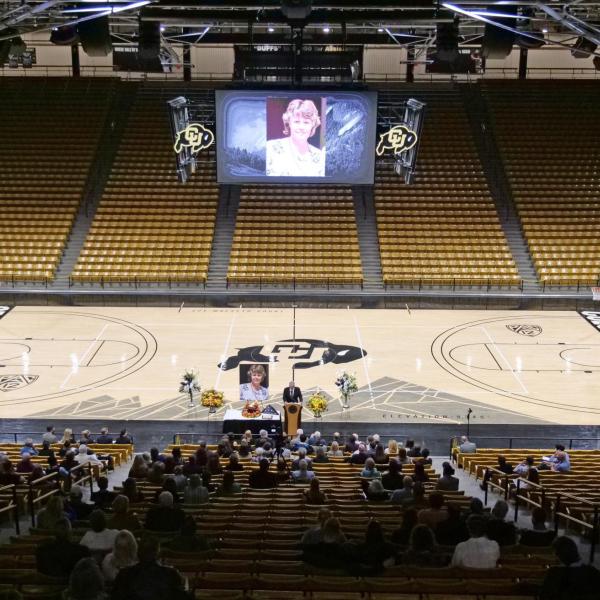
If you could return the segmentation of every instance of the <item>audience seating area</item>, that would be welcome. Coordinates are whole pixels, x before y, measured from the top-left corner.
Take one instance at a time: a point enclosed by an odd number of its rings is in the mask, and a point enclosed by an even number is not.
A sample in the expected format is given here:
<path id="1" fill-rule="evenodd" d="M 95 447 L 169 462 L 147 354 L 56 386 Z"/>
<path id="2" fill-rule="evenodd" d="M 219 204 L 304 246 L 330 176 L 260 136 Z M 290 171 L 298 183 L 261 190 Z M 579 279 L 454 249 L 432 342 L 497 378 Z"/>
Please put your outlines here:
<path id="1" fill-rule="evenodd" d="M 287 185 L 289 186 L 245 186 L 242 190 L 227 278 L 228 284 L 239 284 L 243 283 L 333 285 L 360 285 L 362 281 L 362 272 L 352 193 L 351 188 L 341 188 Z"/>
<path id="2" fill-rule="evenodd" d="M 380 166 L 376 171 L 375 204 L 384 283 L 388 285 L 442 285 L 515 286 L 521 283 L 493 203 L 472 137 L 466 113 L 460 98 L 451 93 L 426 96 L 427 108 L 419 150 L 416 175 L 411 185 L 405 185 L 393 170 L 393 165 Z M 380 94 L 380 101 L 389 101 L 402 96 L 397 92 L 388 91 Z"/>
<path id="3" fill-rule="evenodd" d="M 84 79 L 38 78 L 27 79 L 4 77 L 0 79 L 0 112 L 4 115 L 0 127 L 0 238 L 0 281 L 49 283 L 54 278 L 81 202 L 105 119 L 109 99 L 115 85 L 112 80 L 96 78 Z"/>
<path id="4" fill-rule="evenodd" d="M 495 82 L 486 80 L 483 89 L 491 109 L 495 135 L 511 190 L 539 279 L 544 284 L 573 286 L 598 284 L 600 277 L 600 254 L 598 242 L 600 231 L 600 205 L 598 201 L 598 172 L 597 143 L 600 132 L 600 92 L 595 81 L 563 81 Z"/>
<path id="5" fill-rule="evenodd" d="M 184 186 L 177 179 L 166 100 L 178 95 L 173 89 L 162 95 L 161 87 L 147 84 L 139 89 L 131 110 L 108 181 L 84 246 L 72 274 L 73 282 L 100 283 L 145 283 L 200 284 L 206 282 L 215 221 L 218 197 L 213 158 L 208 162 L 200 162 L 196 172 Z"/>

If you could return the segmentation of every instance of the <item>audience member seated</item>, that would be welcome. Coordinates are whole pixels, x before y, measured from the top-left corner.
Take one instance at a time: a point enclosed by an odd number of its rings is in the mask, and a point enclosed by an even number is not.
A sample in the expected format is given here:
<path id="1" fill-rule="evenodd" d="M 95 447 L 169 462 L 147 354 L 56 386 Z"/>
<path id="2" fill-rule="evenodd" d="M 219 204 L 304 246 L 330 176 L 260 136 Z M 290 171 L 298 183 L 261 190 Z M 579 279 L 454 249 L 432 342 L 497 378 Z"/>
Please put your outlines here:
<path id="1" fill-rule="evenodd" d="M 138 564 L 121 569 L 115 581 L 112 593 L 111 600 L 186 600 L 191 597 L 185 592 L 184 581 L 182 577 L 176 569 L 159 564 L 158 559 L 160 546 L 158 541 L 150 536 L 142 538 L 138 545 Z"/>
<path id="2" fill-rule="evenodd" d="M 118 444 L 132 444 L 133 440 L 131 436 L 128 432 L 127 429 L 121 429 L 119 436 L 116 438 L 115 443 Z"/>
<path id="3" fill-rule="evenodd" d="M 163 481 L 165 473 L 165 468 L 164 463 L 158 461 L 153 463 L 148 474 L 147 479 L 148 482 L 157 485 L 161 485 Z"/>
<path id="4" fill-rule="evenodd" d="M 539 472 L 536 467 L 530 467 L 525 476 L 526 481 L 518 481 L 512 484 L 511 492 L 515 492 L 515 494 L 518 489 L 519 495 L 528 490 L 534 489 L 540 485 L 540 481 Z"/>
<path id="5" fill-rule="evenodd" d="M 98 490 L 90 495 L 90 499 L 98 509 L 109 509 L 116 495 L 113 491 L 109 491 L 108 488 L 109 482 L 107 477 L 102 476 L 97 479 Z"/>
<path id="6" fill-rule="evenodd" d="M 402 467 L 395 458 L 390 458 L 387 471 L 382 476 L 382 482 L 383 486 L 386 490 L 393 491 L 403 487 L 403 476 L 401 471 Z"/>
<path id="7" fill-rule="evenodd" d="M 65 591 L 63 596 L 64 600 L 109 600 L 105 590 L 105 581 L 97 561 L 92 558 L 82 558 L 75 566 L 69 578 L 69 586 Z"/>
<path id="8" fill-rule="evenodd" d="M 239 454 L 236 452 L 232 452 L 229 457 L 228 463 L 225 469 L 231 471 L 244 471 L 244 467 L 239 461 Z"/>
<path id="9" fill-rule="evenodd" d="M 145 529 L 158 532 L 170 532 L 179 531 L 182 527 L 185 515 L 181 508 L 174 506 L 173 495 L 167 491 L 162 491 L 158 498 L 158 505 L 151 508 L 147 513 L 145 523 Z"/>
<path id="10" fill-rule="evenodd" d="M 320 488 L 319 478 L 315 477 L 311 480 L 309 489 L 303 491 L 304 496 L 308 504 L 325 504 L 327 501 L 327 496 Z"/>
<path id="11" fill-rule="evenodd" d="M 75 461 L 79 464 L 89 464 L 93 466 L 102 466 L 102 463 L 99 459 L 86 445 L 83 444 L 79 446 L 76 456 L 75 454 Z"/>
<path id="12" fill-rule="evenodd" d="M 184 520 L 182 527 L 178 535 L 165 545 L 165 548 L 175 552 L 188 553 L 192 553 L 205 552 L 211 548 L 209 541 L 205 536 L 197 533 L 197 525 L 193 515 L 187 515 Z"/>
<path id="13" fill-rule="evenodd" d="M 269 461 L 266 459 L 261 459 L 258 470 L 253 470 L 249 476 L 249 487 L 255 489 L 270 489 L 276 487 L 278 483 L 277 476 L 274 474 L 269 472 Z"/>
<path id="14" fill-rule="evenodd" d="M 54 530 L 56 523 L 59 519 L 68 518 L 68 514 L 64 511 L 64 503 L 63 499 L 58 493 L 49 498 L 44 508 L 39 511 L 36 521 L 37 527 L 41 529 Z"/>
<path id="15" fill-rule="evenodd" d="M 326 453 L 326 447 L 322 446 L 318 446 L 317 445 L 315 454 L 314 463 L 328 463 L 330 462 L 328 457 Z"/>
<path id="16" fill-rule="evenodd" d="M 129 471 L 128 477 L 131 477 L 137 479 L 144 480 L 148 475 L 149 470 L 146 462 L 141 454 L 137 454 L 134 458 L 132 465 Z"/>
<path id="17" fill-rule="evenodd" d="M 98 560 L 102 560 L 107 553 L 113 548 L 115 538 L 118 533 L 117 529 L 107 529 L 105 513 L 101 510 L 96 509 L 91 513 L 89 518 L 91 529 L 84 534 L 80 541 L 81 544 L 87 547 Z"/>
<path id="18" fill-rule="evenodd" d="M 411 464 L 411 460 L 407 455 L 407 449 L 402 447 L 398 449 L 398 455 L 397 460 L 400 465 L 404 465 Z"/>
<path id="19" fill-rule="evenodd" d="M 551 457 L 543 458 L 541 463 L 538 469 L 549 469 L 556 472 L 566 473 L 570 471 L 570 459 L 567 453 L 558 449 Z"/>
<path id="20" fill-rule="evenodd" d="M 71 440 L 66 439 L 62 444 L 61 448 L 60 448 L 58 453 L 60 458 L 66 458 L 68 455 L 75 456 L 75 452 L 72 447 L 72 443 Z"/>
<path id="21" fill-rule="evenodd" d="M 67 502 L 64 509 L 69 516 L 70 520 L 75 521 L 86 521 L 94 509 L 94 505 L 83 502 L 83 489 L 78 485 L 73 485 L 70 490 Z"/>
<path id="22" fill-rule="evenodd" d="M 37 456 L 39 452 L 35 449 L 34 444 L 32 438 L 27 438 L 23 446 L 20 450 L 19 452 L 21 456 L 27 454 L 30 456 Z"/>
<path id="23" fill-rule="evenodd" d="M 347 453 L 353 454 L 358 448 L 359 445 L 358 440 L 358 435 L 356 434 L 352 434 L 348 437 L 344 450 Z"/>
<path id="24" fill-rule="evenodd" d="M 6 460 L 0 464 L 0 485 L 17 485 L 22 482 L 22 478 L 15 472 L 14 465 L 10 460 Z"/>
<path id="25" fill-rule="evenodd" d="M 152 465 L 156 463 L 157 462 L 164 462 L 166 457 L 162 454 L 159 452 L 158 448 L 154 447 L 150 449 L 150 460 Z M 199 445 L 199 449 L 206 449 L 205 445 L 205 443 L 203 448 L 202 443 L 202 441 Z"/>
<path id="26" fill-rule="evenodd" d="M 415 482 L 421 482 L 421 483 L 429 481 L 429 476 L 425 470 L 425 466 L 421 461 L 414 463 L 414 470 L 413 479 Z"/>
<path id="27" fill-rule="evenodd" d="M 68 519 L 59 517 L 54 526 L 55 538 L 46 540 L 40 543 L 36 550 L 36 567 L 38 572 L 48 576 L 65 579 L 67 579 L 77 563 L 81 559 L 90 556 L 90 550 L 86 547 L 71 540 L 71 525 Z"/>
<path id="28" fill-rule="evenodd" d="M 292 471 L 291 476 L 293 483 L 306 483 L 311 481 L 315 476 L 314 471 L 308 469 L 308 462 L 303 459 L 298 462 L 298 470 Z"/>
<path id="29" fill-rule="evenodd" d="M 327 454 L 328 457 L 343 457 L 343 452 L 340 448 L 339 446 L 339 442 L 335 441 L 333 441 Z"/>
<path id="30" fill-rule="evenodd" d="M 461 436 L 460 441 L 459 447 L 459 451 L 464 454 L 465 453 L 474 453 L 477 451 L 476 444 L 468 440 L 467 436 Z"/>
<path id="31" fill-rule="evenodd" d="M 139 531 L 142 527 L 138 518 L 133 512 L 129 510 L 129 499 L 123 495 L 117 495 L 112 504 L 112 514 L 108 520 L 107 525 L 108 529 L 125 530 L 132 532 Z"/>
<path id="32" fill-rule="evenodd" d="M 535 460 L 533 456 L 528 456 L 514 468 L 513 472 L 521 477 L 526 477 L 529 469 L 533 467 Z"/>
<path id="33" fill-rule="evenodd" d="M 206 504 L 209 500 L 209 490 L 203 486 L 201 477 L 197 474 L 193 474 L 189 478 L 183 492 L 183 501 L 185 504 L 196 505 Z"/>
<path id="34" fill-rule="evenodd" d="M 320 432 L 316 431 L 309 437 L 308 442 L 307 442 L 309 446 L 315 447 L 320 446 L 327 446 L 325 439 L 323 439 Z"/>
<path id="35" fill-rule="evenodd" d="M 187 483 L 187 477 L 183 473 L 183 466 L 179 465 L 175 467 L 173 474 L 168 477 L 174 480 L 178 493 L 182 492 L 185 487 Z"/>
<path id="36" fill-rule="evenodd" d="M 225 497 L 232 496 L 238 494 L 242 492 L 242 488 L 240 484 L 235 481 L 234 472 L 227 470 L 224 474 L 222 479 L 222 483 L 216 491 L 214 496 L 221 497 Z"/>
<path id="37" fill-rule="evenodd" d="M 307 467 L 309 470 L 312 469 L 312 460 L 307 457 L 307 450 L 301 447 L 298 451 L 298 457 L 292 461 L 291 467 L 292 471 L 299 469 L 299 464 L 301 460 L 305 460 L 307 464 Z"/>
<path id="38" fill-rule="evenodd" d="M 259 436 L 255 443 L 255 448 L 263 447 L 265 443 L 270 443 L 270 439 L 266 430 L 262 429 L 259 432 Z"/>
<path id="39" fill-rule="evenodd" d="M 311 546 L 320 543 L 322 540 L 322 531 L 324 524 L 333 516 L 328 508 L 323 508 L 319 510 L 317 517 L 318 519 L 318 524 L 314 527 L 310 528 L 304 533 L 300 542 L 301 546 Z"/>
<path id="40" fill-rule="evenodd" d="M 109 433 L 109 431 L 107 427 L 103 427 L 100 431 L 101 431 L 100 435 L 97 438 L 96 443 L 99 444 L 113 444 L 113 438 Z"/>
<path id="41" fill-rule="evenodd" d="M 187 478 L 194 474 L 201 474 L 203 470 L 203 467 L 199 466 L 197 462 L 195 454 L 190 456 L 189 456 L 185 462 L 182 467 L 182 472 Z"/>
<path id="42" fill-rule="evenodd" d="M 105 580 L 108 584 L 112 584 L 120 571 L 124 568 L 137 564 L 137 554 L 138 546 L 135 538 L 131 531 L 125 529 L 118 532 L 113 545 L 112 551 L 104 557 L 101 567 Z"/>
<path id="43" fill-rule="evenodd" d="M 375 451 L 373 455 L 374 462 L 378 465 L 387 465 L 390 459 L 388 455 L 384 451 L 384 447 L 380 444 L 376 444 Z"/>
<path id="44" fill-rule="evenodd" d="M 364 467 L 360 474 L 360 477 L 373 479 L 374 478 L 381 478 L 381 473 L 376 469 L 374 460 L 371 456 L 365 460 Z"/>
<path id="45" fill-rule="evenodd" d="M 454 476 L 455 470 L 449 462 L 444 462 L 442 466 L 443 466 L 443 474 L 438 480 L 436 485 L 436 489 L 442 491 L 457 491 L 459 488 L 459 479 Z"/>
<path id="46" fill-rule="evenodd" d="M 435 530 L 438 524 L 448 518 L 448 514 L 444 502 L 444 496 L 438 492 L 434 492 L 429 495 L 429 507 L 421 510 L 418 515 L 420 524 L 426 525 L 433 530 Z"/>
<path id="47" fill-rule="evenodd" d="M 415 459 L 421 458 L 421 447 L 419 446 L 414 446 L 413 444 L 413 448 L 407 449 L 407 456 L 411 458 L 413 463 L 418 461 L 414 460 Z"/>
<path id="48" fill-rule="evenodd" d="M 516 470 L 511 463 L 508 463 L 503 455 L 499 455 L 497 458 L 497 464 L 494 468 L 498 470 L 507 475 L 513 474 Z M 484 492 L 487 488 L 487 484 L 492 477 L 493 473 L 490 469 L 486 468 L 484 474 L 483 483 L 479 486 Z M 532 460 L 531 464 L 533 464 L 533 457 Z"/>
<path id="49" fill-rule="evenodd" d="M 319 542 L 312 544 L 303 544 L 303 553 L 302 557 L 304 561 L 316 567 L 324 569 L 348 569 L 350 566 L 347 556 L 346 547 L 347 540 L 341 529 L 340 521 L 336 518 L 329 518 L 323 525 L 321 530 Z"/>
<path id="50" fill-rule="evenodd" d="M 366 450 L 366 446 L 360 442 L 357 448 L 348 460 L 352 464 L 360 465 L 364 465 L 368 457 Z"/>
<path id="51" fill-rule="evenodd" d="M 401 526 L 393 531 L 391 537 L 391 542 L 398 545 L 405 546 L 409 544 L 409 540 L 412 530 L 418 523 L 418 511 L 410 507 L 409 509 L 405 510 L 403 514 Z"/>
<path id="52" fill-rule="evenodd" d="M 402 488 L 396 489 L 392 494 L 390 499 L 392 503 L 396 504 L 400 504 L 406 506 L 413 502 L 413 490 L 414 482 L 411 476 L 404 476 Z"/>
<path id="53" fill-rule="evenodd" d="M 220 460 L 218 454 L 215 452 L 209 452 L 206 468 L 208 472 L 212 475 L 218 475 L 223 473 L 223 469 L 220 464 Z"/>
<path id="54" fill-rule="evenodd" d="M 552 566 L 546 573 L 539 595 L 539 600 L 597 600 L 600 587 L 600 571 L 592 565 L 582 563 L 576 543 L 570 537 L 560 536 L 553 543 L 554 551 L 561 564 L 560 566 Z"/>
<path id="55" fill-rule="evenodd" d="M 447 513 L 447 518 L 437 524 L 435 531 L 435 536 L 438 544 L 445 546 L 454 546 L 469 539 L 469 533 L 465 523 L 461 518 L 460 508 L 456 504 L 449 503 L 446 505 Z"/>
<path id="56" fill-rule="evenodd" d="M 51 442 L 45 440 L 42 442 L 42 446 L 38 453 L 38 456 L 54 457 L 55 456 L 55 452 L 54 451 L 50 446 Z"/>
<path id="57" fill-rule="evenodd" d="M 15 468 L 17 473 L 24 474 L 30 474 L 34 468 L 34 464 L 31 459 L 33 456 L 26 452 L 21 455 L 21 460 L 17 464 Z"/>
<path id="58" fill-rule="evenodd" d="M 503 500 L 498 500 L 492 509 L 491 514 L 487 526 L 487 536 L 490 540 L 494 540 L 501 546 L 510 546 L 516 544 L 516 529 L 514 523 L 505 520 L 509 508 L 507 503 Z"/>
<path id="59" fill-rule="evenodd" d="M 500 554 L 500 547 L 496 541 L 490 540 L 486 537 L 487 522 L 486 519 L 479 515 L 470 515 L 466 522 L 470 537 L 467 541 L 457 544 L 450 565 L 469 568 L 491 569 L 496 567 Z"/>
<path id="60" fill-rule="evenodd" d="M 556 535 L 554 531 L 546 528 L 547 515 L 545 510 L 540 507 L 534 507 L 531 515 L 532 529 L 522 529 L 520 532 L 520 538 L 519 543 L 524 546 L 539 547 L 546 547 L 551 545 Z"/>
<path id="61" fill-rule="evenodd" d="M 250 449 L 254 447 L 253 436 L 251 430 L 246 430 L 243 435 L 240 441 L 240 447 L 242 443 L 242 442 L 246 442 L 246 444 Z"/>
<path id="62" fill-rule="evenodd" d="M 394 566 L 396 557 L 396 547 L 392 544 L 386 541 L 382 527 L 378 521 L 373 519 L 369 523 L 365 535 L 364 541 L 350 547 L 349 551 L 353 560 L 359 568 L 358 573 L 365 575 L 375 575 L 384 569 L 383 567 Z M 354 573 L 358 572 L 353 569 Z"/>
<path id="63" fill-rule="evenodd" d="M 73 432 L 71 428 L 65 428 L 64 431 L 63 435 L 60 441 L 58 442 L 61 444 L 65 444 L 65 442 L 69 442 L 71 444 L 77 443 L 76 442 Z"/>
<path id="64" fill-rule="evenodd" d="M 85 430 L 81 432 L 81 437 L 78 443 L 88 445 L 95 443 L 93 439 L 89 430 Z"/>
<path id="65" fill-rule="evenodd" d="M 383 502 L 389 500 L 390 492 L 384 489 L 383 485 L 380 479 L 374 478 L 369 481 L 365 480 L 363 483 L 363 489 L 368 500 L 376 502 Z"/>
<path id="66" fill-rule="evenodd" d="M 166 477 L 163 481 L 162 488 L 156 491 L 154 501 L 157 502 L 161 492 L 165 491 L 169 492 L 172 496 L 173 500 L 176 504 L 181 502 L 181 498 L 175 480 L 171 477 Z"/>
<path id="67" fill-rule="evenodd" d="M 136 504 L 144 501 L 145 498 L 143 492 L 138 489 L 136 480 L 132 477 L 128 477 L 123 483 L 123 488 L 121 494 L 126 496 L 131 504 Z"/>
<path id="68" fill-rule="evenodd" d="M 55 427 L 49 424 L 46 428 L 46 432 L 43 434 L 42 439 L 42 443 L 47 442 L 49 446 L 50 445 L 56 443 L 58 439 L 56 435 L 55 434 Z"/>
<path id="69" fill-rule="evenodd" d="M 392 439 L 388 441 L 388 444 L 384 451 L 388 456 L 396 456 L 398 453 L 398 442 Z"/>
<path id="70" fill-rule="evenodd" d="M 399 556 L 399 561 L 401 564 L 419 567 L 438 567 L 447 565 L 449 560 L 448 556 L 440 552 L 436 547 L 434 533 L 427 525 L 421 524 L 413 527 L 410 534 L 408 547 L 406 551 Z"/>
<path id="71" fill-rule="evenodd" d="M 417 459 L 425 465 L 427 466 L 431 466 L 432 464 L 432 460 L 430 456 L 430 450 L 427 448 L 423 448 L 421 452 L 421 454 L 420 459 Z M 415 462 L 417 461 L 412 461 Z"/>
<path id="72" fill-rule="evenodd" d="M 245 458 L 251 455 L 252 446 L 251 446 L 245 438 L 240 441 L 238 453 L 239 451 L 239 456 Z"/>

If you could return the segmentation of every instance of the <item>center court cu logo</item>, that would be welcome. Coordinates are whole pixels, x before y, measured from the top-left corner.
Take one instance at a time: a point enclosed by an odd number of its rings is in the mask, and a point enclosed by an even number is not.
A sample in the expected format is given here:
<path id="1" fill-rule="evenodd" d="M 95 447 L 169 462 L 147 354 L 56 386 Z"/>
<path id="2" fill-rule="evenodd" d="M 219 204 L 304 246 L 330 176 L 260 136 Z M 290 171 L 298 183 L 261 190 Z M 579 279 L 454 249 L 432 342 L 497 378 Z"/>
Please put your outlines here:
<path id="1" fill-rule="evenodd" d="M 281 362 L 280 358 L 283 353 L 288 355 L 282 357 L 292 361 L 296 361 L 293 365 L 293 369 L 305 369 L 327 364 L 344 364 L 360 359 L 368 354 L 365 350 L 355 346 L 335 344 L 327 341 L 312 339 L 286 339 L 275 342 L 271 350 L 265 350 L 265 345 L 247 347 L 239 349 L 237 355 L 229 357 L 218 365 L 219 369 L 225 371 L 237 368 L 241 362 L 266 363 Z"/>
<path id="2" fill-rule="evenodd" d="M 530 337 L 534 337 L 542 333 L 542 329 L 539 325 L 521 324 L 510 324 L 505 327 L 514 333 Z"/>

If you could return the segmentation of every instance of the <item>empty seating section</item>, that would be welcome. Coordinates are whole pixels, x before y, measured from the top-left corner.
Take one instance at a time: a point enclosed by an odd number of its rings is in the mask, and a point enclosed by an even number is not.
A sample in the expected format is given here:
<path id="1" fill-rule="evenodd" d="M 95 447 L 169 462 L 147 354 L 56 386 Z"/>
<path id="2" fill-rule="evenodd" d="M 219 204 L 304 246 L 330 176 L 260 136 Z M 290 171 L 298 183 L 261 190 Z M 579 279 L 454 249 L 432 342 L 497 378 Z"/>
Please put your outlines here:
<path id="1" fill-rule="evenodd" d="M 451 93 L 425 96 L 427 105 L 418 158 L 416 175 L 410 185 L 406 185 L 389 164 L 381 166 L 376 170 L 375 203 L 383 276 L 385 285 L 412 285 L 416 282 L 429 285 L 478 285 L 510 286 L 520 284 L 517 270 L 501 227 L 471 135 L 465 110 L 460 99 Z M 397 91 L 380 92 L 380 101 L 393 102 L 403 100 Z"/>
<path id="2" fill-rule="evenodd" d="M 538 276 L 543 283 L 563 285 L 597 284 L 600 276 L 600 207 L 599 196 L 600 184 L 598 139 L 600 135 L 600 87 L 597 82 L 574 81 L 486 82 L 483 88 L 490 106 L 495 135 L 506 173 Z"/>
<path id="3" fill-rule="evenodd" d="M 101 79 L 87 79 L 37 78 L 30 80 L 5 77 L 0 79 L 0 111 L 3 117 L 0 127 L 0 271 L 0 280 L 47 282 L 53 279 L 59 264 L 81 200 L 105 118 L 113 81 Z"/>
<path id="4" fill-rule="evenodd" d="M 360 285 L 362 281 L 360 254 L 351 188 L 289 186 L 247 186 L 242 189 L 228 272 L 228 283 L 309 284 Z"/>
<path id="5" fill-rule="evenodd" d="M 185 185 L 178 182 L 166 101 L 178 95 L 177 91 L 161 95 L 161 88 L 147 85 L 139 90 L 130 112 L 112 169 L 86 240 L 72 275 L 73 282 L 103 283 L 147 283 L 202 284 L 206 279 L 214 229 L 218 194 L 212 155 L 199 164 L 197 171 Z"/>

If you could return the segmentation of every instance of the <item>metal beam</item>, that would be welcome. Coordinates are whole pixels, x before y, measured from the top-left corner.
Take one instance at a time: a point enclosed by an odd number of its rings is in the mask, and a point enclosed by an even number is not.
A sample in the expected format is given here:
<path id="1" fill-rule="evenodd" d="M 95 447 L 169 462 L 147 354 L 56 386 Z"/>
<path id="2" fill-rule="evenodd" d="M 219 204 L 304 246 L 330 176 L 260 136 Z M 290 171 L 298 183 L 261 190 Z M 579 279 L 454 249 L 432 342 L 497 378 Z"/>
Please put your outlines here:
<path id="1" fill-rule="evenodd" d="M 538 3 L 536 6 L 550 17 L 558 22 L 566 28 L 600 46 L 600 37 L 586 27 L 570 20 L 569 15 L 561 14 L 554 9 L 542 3 Z"/>

